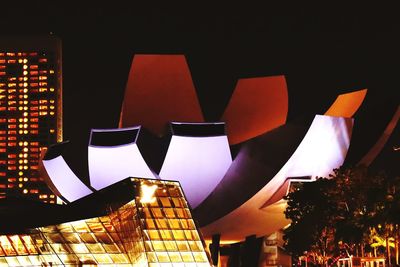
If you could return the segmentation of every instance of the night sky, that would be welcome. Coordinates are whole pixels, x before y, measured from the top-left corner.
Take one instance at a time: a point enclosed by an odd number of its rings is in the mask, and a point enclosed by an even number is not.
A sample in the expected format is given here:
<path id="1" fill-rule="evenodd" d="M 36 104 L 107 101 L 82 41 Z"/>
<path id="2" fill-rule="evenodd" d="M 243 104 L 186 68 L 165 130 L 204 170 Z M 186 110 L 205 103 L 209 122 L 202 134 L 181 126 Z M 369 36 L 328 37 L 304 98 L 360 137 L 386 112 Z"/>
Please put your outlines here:
<path id="1" fill-rule="evenodd" d="M 133 1 L 108 1 L 108 5 L 96 2 L 88 3 L 81 1 L 80 5 L 64 3 L 30 1 L 29 5 L 1 4 L 1 35 L 52 34 L 62 39 L 63 53 L 64 140 L 72 140 L 66 156 L 72 168 L 84 176 L 86 165 L 87 144 L 90 128 L 108 128 L 117 126 L 124 90 L 132 58 L 135 53 L 181 53 L 186 55 L 205 118 L 210 121 L 217 121 L 224 110 L 238 78 L 285 74 L 287 79 L 289 95 L 289 121 L 304 115 L 323 113 L 339 94 L 365 88 L 369 89 L 366 100 L 357 115 L 353 156 L 357 158 L 371 146 L 383 131 L 399 103 L 400 87 L 400 18 L 395 7 L 362 4 L 331 5 L 323 1 L 308 4 L 301 1 L 285 5 L 279 1 L 264 1 L 263 5 L 248 3 L 215 4 L 208 6 L 195 6 L 192 1 L 185 4 L 160 3 L 138 4 Z M 399 145 L 398 135 L 389 142 Z"/>

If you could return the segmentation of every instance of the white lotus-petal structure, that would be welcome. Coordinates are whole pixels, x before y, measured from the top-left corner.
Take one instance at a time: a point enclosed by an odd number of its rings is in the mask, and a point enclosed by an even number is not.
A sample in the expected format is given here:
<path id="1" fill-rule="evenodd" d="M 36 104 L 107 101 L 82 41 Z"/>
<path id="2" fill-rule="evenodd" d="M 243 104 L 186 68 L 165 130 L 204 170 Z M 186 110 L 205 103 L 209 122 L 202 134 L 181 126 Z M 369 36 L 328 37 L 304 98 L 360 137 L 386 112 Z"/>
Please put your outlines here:
<path id="1" fill-rule="evenodd" d="M 91 186 L 98 190 L 102 189 L 110 185 L 120 181 L 128 177 L 133 177 L 156 178 L 155 174 L 151 171 L 140 152 L 136 142 L 140 131 L 140 127 L 130 127 L 132 128 L 110 129 L 92 129 L 90 139 L 88 150 L 88 161 L 90 181 Z"/>
<path id="2" fill-rule="evenodd" d="M 315 179 L 317 176 L 326 177 L 331 173 L 333 169 L 341 166 L 344 161 L 348 149 L 350 144 L 353 122 L 353 118 L 347 118 L 316 115 L 306 135 L 294 153 L 288 161 L 274 177 L 271 181 L 267 184 L 256 194 L 250 199 L 232 212 L 202 228 L 203 234 L 208 237 L 214 234 L 221 234 L 221 238 L 228 240 L 242 240 L 247 236 L 254 234 L 260 236 L 268 234 L 282 228 L 290 222 L 285 219 L 284 212 L 286 204 L 283 200 L 267 206 L 269 200 L 282 187 L 289 177 L 301 177 L 310 176 Z"/>
<path id="3" fill-rule="evenodd" d="M 209 195 L 222 179 L 232 162 L 232 157 L 230 152 L 229 143 L 224 128 L 225 123 L 171 123 L 173 134 L 166 156 L 159 175 L 163 179 L 174 179 L 179 181 L 192 208 L 196 207 Z"/>
<path id="4" fill-rule="evenodd" d="M 55 153 L 51 153 L 53 149 L 57 151 L 57 148 L 49 148 L 49 150 L 45 157 L 43 158 L 42 163 L 44 167 L 45 173 L 45 178 L 49 184 L 53 192 L 54 192 L 62 199 L 67 202 L 72 202 L 94 192 L 80 180 L 70 168 L 66 162 L 61 154 L 56 151 Z"/>

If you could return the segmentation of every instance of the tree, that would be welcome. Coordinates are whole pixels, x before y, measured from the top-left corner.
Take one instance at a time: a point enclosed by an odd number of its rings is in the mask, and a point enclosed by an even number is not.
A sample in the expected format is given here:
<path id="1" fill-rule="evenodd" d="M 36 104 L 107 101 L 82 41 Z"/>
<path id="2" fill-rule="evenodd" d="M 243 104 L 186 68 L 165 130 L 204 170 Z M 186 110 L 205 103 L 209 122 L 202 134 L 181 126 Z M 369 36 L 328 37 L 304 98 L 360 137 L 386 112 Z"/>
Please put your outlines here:
<path id="1" fill-rule="evenodd" d="M 365 167 L 359 166 L 355 167 L 335 169 L 332 175 L 326 178 L 318 178 L 316 182 L 310 183 L 305 183 L 297 190 L 288 194 L 286 198 L 288 206 L 285 212 L 286 217 L 292 221 L 291 225 L 285 230 L 285 244 L 287 249 L 295 255 L 300 255 L 306 251 L 318 253 L 325 263 L 327 256 L 338 255 L 341 248 L 345 248 L 349 254 L 364 256 L 365 249 L 377 252 L 374 246 L 372 236 L 379 230 L 385 239 L 386 244 L 393 240 L 396 251 L 396 262 L 398 262 L 398 251 L 400 216 L 400 178 L 389 177 L 383 173 L 369 173 Z M 390 246 L 386 246 L 386 255 L 390 264 Z"/>

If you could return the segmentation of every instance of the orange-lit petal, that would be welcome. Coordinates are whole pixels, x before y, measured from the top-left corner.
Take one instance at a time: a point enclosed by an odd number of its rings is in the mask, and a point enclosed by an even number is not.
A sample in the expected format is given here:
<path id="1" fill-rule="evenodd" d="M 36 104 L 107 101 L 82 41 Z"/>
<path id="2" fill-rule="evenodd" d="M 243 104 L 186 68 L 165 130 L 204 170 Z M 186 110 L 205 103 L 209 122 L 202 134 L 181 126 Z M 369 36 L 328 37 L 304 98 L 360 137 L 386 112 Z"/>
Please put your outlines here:
<path id="1" fill-rule="evenodd" d="M 121 114 L 120 123 L 120 127 L 129 127 L 137 125 L 141 125 L 158 136 L 162 136 L 166 131 L 169 121 L 176 121 L 203 122 L 203 117 L 192 80 L 190 71 L 183 55 L 135 55 L 132 64 L 126 88 L 124 101 Z"/>
<path id="2" fill-rule="evenodd" d="M 286 82 L 284 76 L 274 76 L 272 77 L 265 77 L 241 79 L 239 80 L 229 103 L 223 115 L 222 119 L 226 124 L 229 141 L 231 145 L 245 141 L 282 125 L 285 123 L 288 111 L 288 96 Z"/>
<path id="3" fill-rule="evenodd" d="M 344 117 L 352 117 L 356 112 L 359 108 L 363 102 L 367 92 L 367 88 L 362 90 L 356 91 L 344 94 L 339 95 L 336 99 L 335 101 L 325 113 L 325 115 L 331 116 Z"/>

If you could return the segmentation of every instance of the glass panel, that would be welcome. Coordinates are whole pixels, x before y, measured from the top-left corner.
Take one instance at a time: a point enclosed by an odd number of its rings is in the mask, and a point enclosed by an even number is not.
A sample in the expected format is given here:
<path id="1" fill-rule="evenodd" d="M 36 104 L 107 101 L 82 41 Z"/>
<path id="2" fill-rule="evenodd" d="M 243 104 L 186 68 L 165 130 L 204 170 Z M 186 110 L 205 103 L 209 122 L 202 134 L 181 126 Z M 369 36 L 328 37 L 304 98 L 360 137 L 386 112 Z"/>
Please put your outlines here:
<path id="1" fill-rule="evenodd" d="M 185 240 L 185 238 L 184 231 L 182 230 L 172 230 L 172 232 L 174 236 L 175 239 L 178 240 Z"/>
<path id="2" fill-rule="evenodd" d="M 147 230 L 148 233 L 151 240 L 156 240 L 160 239 L 159 232 L 156 230 Z"/>
<path id="3" fill-rule="evenodd" d="M 77 254 L 77 255 L 79 259 L 82 264 L 93 264 L 97 265 L 97 263 L 94 258 L 91 254 Z"/>
<path id="4" fill-rule="evenodd" d="M 194 262 L 194 260 L 191 252 L 181 252 L 181 255 L 184 262 Z"/>
<path id="5" fill-rule="evenodd" d="M 99 264 L 109 264 L 113 263 L 113 262 L 109 255 L 107 254 L 93 254 L 94 258 L 96 259 Z"/>
<path id="6" fill-rule="evenodd" d="M 42 227 L 41 226 L 40 231 L 45 232 L 50 232 L 48 233 L 54 232 L 58 232 L 57 227 L 55 225 L 51 225 L 51 226 Z"/>
<path id="7" fill-rule="evenodd" d="M 169 199 L 170 198 L 164 197 L 160 197 L 159 200 L 160 198 L 160 202 L 161 202 L 163 207 L 171 207 L 171 203 Z"/>
<path id="8" fill-rule="evenodd" d="M 179 189 L 175 187 L 169 187 L 169 191 L 168 189 L 170 195 L 173 197 L 181 197 L 181 194 Z"/>
<path id="9" fill-rule="evenodd" d="M 182 259 L 179 253 L 180 252 L 170 252 L 168 253 L 171 260 L 171 262 L 182 262 Z"/>
<path id="10" fill-rule="evenodd" d="M 203 247 L 201 242 L 199 241 L 188 241 L 188 243 L 190 247 L 191 251 L 203 251 Z"/>
<path id="11" fill-rule="evenodd" d="M 151 219 L 146 219 L 145 222 L 145 227 L 148 229 L 155 229 L 155 222 Z"/>
<path id="12" fill-rule="evenodd" d="M 157 226 L 160 229 L 166 229 L 168 228 L 167 221 L 166 219 L 155 219 Z"/>
<path id="13" fill-rule="evenodd" d="M 40 261 L 40 257 L 38 256 L 28 256 L 32 264 L 32 265 L 36 265 L 40 266 L 42 262 Z"/>
<path id="14" fill-rule="evenodd" d="M 109 254 L 109 255 L 112 259 L 114 263 L 129 263 L 129 261 L 127 257 L 123 254 Z"/>
<path id="15" fill-rule="evenodd" d="M 168 220 L 170 225 L 171 229 L 180 229 L 181 227 L 179 223 L 179 220 L 177 219 L 170 219 Z"/>
<path id="16" fill-rule="evenodd" d="M 73 228 L 70 224 L 66 223 L 58 225 L 57 226 L 58 230 L 62 232 L 74 232 Z"/>
<path id="17" fill-rule="evenodd" d="M 101 245 L 97 243 L 93 244 L 86 243 L 87 248 L 88 248 L 91 253 L 104 253 L 105 251 L 103 247 Z"/>
<path id="18" fill-rule="evenodd" d="M 43 255 L 43 259 L 48 263 L 55 264 L 61 264 L 61 262 L 59 258 L 57 256 L 53 255 Z M 61 253 L 60 255 L 62 255 Z"/>
<path id="19" fill-rule="evenodd" d="M 73 243 L 77 244 L 81 243 L 81 239 L 80 241 L 78 234 L 74 233 L 62 233 L 63 236 L 67 243 Z"/>
<path id="20" fill-rule="evenodd" d="M 22 235 L 20 236 L 25 244 L 27 249 L 30 254 L 38 254 L 38 252 L 35 247 L 33 243 L 33 242 L 32 238 L 28 235 Z M 0 252 L 1 254 L 1 250 L 0 248 Z"/>
<path id="21" fill-rule="evenodd" d="M 9 236 L 9 239 L 12 241 L 14 249 L 16 250 L 19 255 L 21 255 L 28 254 L 26 249 L 25 248 L 25 247 L 20 239 L 18 235 L 12 235 L 14 236 Z"/>
<path id="22" fill-rule="evenodd" d="M 53 243 L 55 244 L 51 244 L 51 248 L 52 247 L 54 252 L 59 253 L 70 253 L 71 251 L 68 246 L 69 245 L 65 244 Z"/>
<path id="23" fill-rule="evenodd" d="M 80 233 L 79 235 L 82 241 L 86 243 L 95 243 L 97 242 L 94 237 L 92 233 Z"/>
<path id="24" fill-rule="evenodd" d="M 112 244 L 103 244 L 103 246 L 107 253 L 119 253 L 120 251 L 116 245 Z"/>
<path id="25" fill-rule="evenodd" d="M 78 262 L 78 258 L 73 254 L 59 254 L 58 256 L 64 264 L 76 264 Z"/>
<path id="26" fill-rule="evenodd" d="M 182 205 L 182 201 L 181 203 L 180 198 L 172 198 L 172 200 L 174 204 L 175 207 L 185 207 Z"/>
<path id="27" fill-rule="evenodd" d="M 157 252 L 156 254 L 158 258 L 159 262 L 170 262 L 170 259 L 167 252 Z"/>
<path id="28" fill-rule="evenodd" d="M 105 229 L 101 223 L 87 223 L 88 226 L 92 232 L 104 232 L 105 230 Z"/>
<path id="29" fill-rule="evenodd" d="M 89 251 L 85 245 L 85 244 L 81 243 L 83 244 L 71 244 L 69 245 L 71 248 L 76 254 L 81 253 L 89 253 Z"/>
<path id="30" fill-rule="evenodd" d="M 29 259 L 28 256 L 19 256 L 17 257 L 19 262 L 21 265 L 22 266 L 28 266 L 32 265 L 32 264 Z"/>
<path id="31" fill-rule="evenodd" d="M 2 247 L 6 255 L 15 255 L 17 254 L 11 245 L 11 244 L 6 236 L 2 235 L 4 236 L 0 236 L 0 244 Z"/>
<path id="32" fill-rule="evenodd" d="M 145 250 L 148 251 L 154 251 L 153 247 L 152 246 L 151 241 L 145 241 Z"/>
<path id="33" fill-rule="evenodd" d="M 90 232 L 90 231 L 85 221 L 79 221 L 77 222 L 71 223 L 74 228 L 76 232 Z"/>
<path id="34" fill-rule="evenodd" d="M 164 218 L 164 217 L 162 213 L 160 208 L 151 208 L 151 210 L 153 214 L 154 217 L 157 218 Z"/>
<path id="35" fill-rule="evenodd" d="M 45 234 L 45 235 L 47 238 L 49 243 L 64 243 L 64 240 L 61 235 L 57 233 L 56 234 L 52 234 L 48 233 L 50 234 Z"/>
<path id="36" fill-rule="evenodd" d="M 155 253 L 153 252 L 148 252 L 147 254 L 147 258 L 149 263 L 154 262 L 158 262 L 158 260 Z"/>
<path id="37" fill-rule="evenodd" d="M 186 241 L 176 241 L 179 251 L 190 251 L 189 247 Z"/>
<path id="38" fill-rule="evenodd" d="M 176 217 L 174 212 L 172 208 L 164 208 L 164 212 L 167 218 L 174 218 Z"/>
<path id="39" fill-rule="evenodd" d="M 98 241 L 99 242 L 104 244 L 108 244 L 113 243 L 111 239 L 108 235 L 107 233 L 95 233 L 95 236 Z"/>
<path id="40" fill-rule="evenodd" d="M 155 251 L 165 251 L 165 249 L 162 241 L 152 241 L 152 244 Z"/>
<path id="41" fill-rule="evenodd" d="M 6 259 L 9 267 L 10 266 L 21 266 L 17 258 L 18 257 L 6 257 Z"/>
<path id="42" fill-rule="evenodd" d="M 116 230 L 112 224 L 107 222 L 103 223 L 103 224 L 105 228 L 108 232 L 116 232 Z"/>
<path id="43" fill-rule="evenodd" d="M 177 246 L 175 242 L 176 241 L 164 241 L 164 244 L 167 251 L 178 251 Z"/>
<path id="44" fill-rule="evenodd" d="M 162 239 L 165 240 L 172 240 L 172 236 L 170 230 L 159 230 L 159 232 L 161 236 Z"/>
<path id="45" fill-rule="evenodd" d="M 196 262 L 207 262 L 208 260 L 205 253 L 203 252 L 194 252 L 192 253 L 194 257 Z"/>

